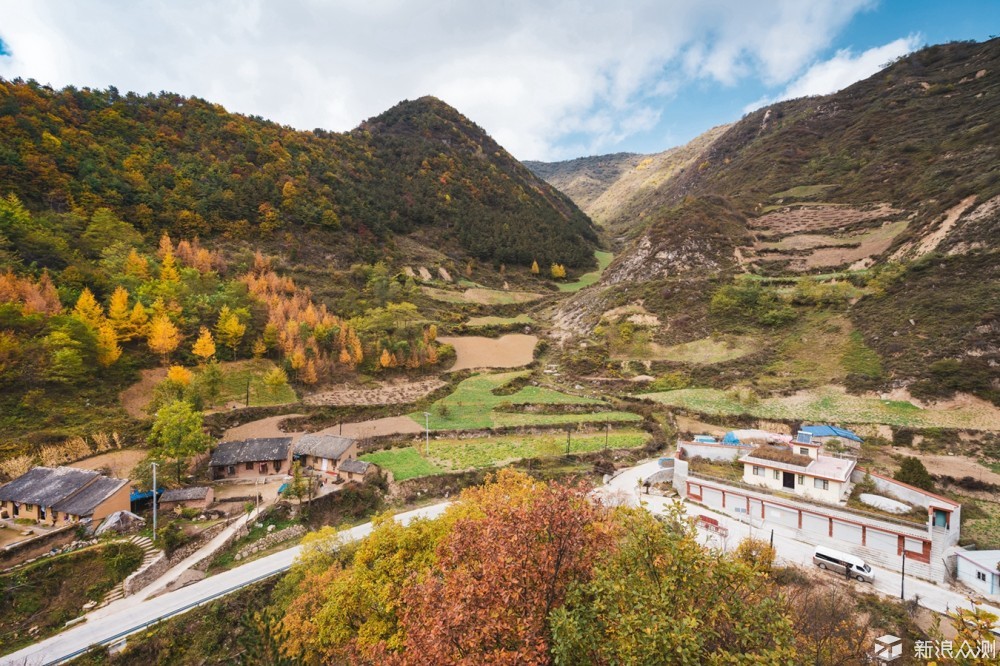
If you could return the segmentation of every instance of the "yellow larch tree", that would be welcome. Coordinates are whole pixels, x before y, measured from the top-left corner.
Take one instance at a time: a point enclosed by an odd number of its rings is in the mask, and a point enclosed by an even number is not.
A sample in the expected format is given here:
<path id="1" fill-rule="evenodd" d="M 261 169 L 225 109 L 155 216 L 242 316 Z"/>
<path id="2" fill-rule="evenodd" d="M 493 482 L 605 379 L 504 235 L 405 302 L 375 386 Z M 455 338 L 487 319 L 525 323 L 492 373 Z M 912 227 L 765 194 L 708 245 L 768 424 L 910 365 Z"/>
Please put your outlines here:
<path id="1" fill-rule="evenodd" d="M 172 365 L 167 372 L 167 379 L 176 384 L 183 387 L 189 386 L 193 378 L 193 373 L 188 369 L 179 365 Z"/>
<path id="2" fill-rule="evenodd" d="M 124 287 L 118 286 L 112 294 L 109 303 L 107 316 L 117 335 L 119 341 L 128 341 L 133 337 L 129 329 L 129 317 L 130 313 L 129 302 L 129 293 Z"/>
<path id="3" fill-rule="evenodd" d="M 531 273 L 537 276 L 540 272 L 540 268 L 538 263 L 537 260 L 534 260 L 531 267 Z"/>
<path id="4" fill-rule="evenodd" d="M 147 280 L 149 277 L 149 267 L 148 260 L 137 252 L 134 248 L 132 248 L 124 263 L 123 268 L 125 275 L 141 280 Z"/>
<path id="5" fill-rule="evenodd" d="M 137 301 L 133 307 L 129 315 L 127 333 L 129 339 L 146 336 L 149 322 L 149 316 L 141 302 Z"/>
<path id="6" fill-rule="evenodd" d="M 93 294 L 88 288 L 84 288 L 74 308 L 74 316 L 81 321 L 87 324 L 93 328 L 98 329 L 104 320 L 104 314 L 103 309 L 96 300 Z"/>
<path id="7" fill-rule="evenodd" d="M 108 367 L 115 363 L 120 357 L 122 353 L 122 349 L 118 344 L 118 336 L 114 326 L 111 322 L 105 321 L 99 327 L 97 333 L 96 347 L 97 351 L 97 361 L 103 367 Z"/>
<path id="8" fill-rule="evenodd" d="M 215 330 L 218 340 L 223 344 L 231 349 L 234 359 L 236 356 L 236 350 L 240 343 L 246 331 L 246 325 L 240 321 L 240 317 L 227 306 L 223 306 L 220 311 Z"/>
<path id="9" fill-rule="evenodd" d="M 161 356 L 164 364 L 166 364 L 168 357 L 177 347 L 180 341 L 180 333 L 176 326 L 164 315 L 159 315 L 150 322 L 147 340 L 147 343 L 151 351 Z"/>
<path id="10" fill-rule="evenodd" d="M 318 380 L 317 370 L 313 359 L 309 358 L 300 373 L 300 379 L 307 384 L 315 384 Z"/>
<path id="11" fill-rule="evenodd" d="M 208 361 L 216 352 L 216 346 L 212 335 L 207 327 L 201 326 L 198 338 L 192 347 L 192 353 L 200 359 L 203 363 Z"/>

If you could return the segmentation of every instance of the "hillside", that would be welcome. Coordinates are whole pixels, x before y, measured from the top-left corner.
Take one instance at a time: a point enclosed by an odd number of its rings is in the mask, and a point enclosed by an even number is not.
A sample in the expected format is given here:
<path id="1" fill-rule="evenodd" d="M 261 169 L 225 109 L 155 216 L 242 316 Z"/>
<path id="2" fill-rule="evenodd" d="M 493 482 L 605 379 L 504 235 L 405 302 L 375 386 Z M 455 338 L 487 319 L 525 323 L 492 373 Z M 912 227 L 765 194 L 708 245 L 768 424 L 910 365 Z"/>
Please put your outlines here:
<path id="1" fill-rule="evenodd" d="M 56 91 L 33 82 L 0 82 L 0 190 L 14 194 L 31 210 L 88 216 L 101 207 L 109 208 L 140 231 L 155 238 L 163 230 L 182 237 L 226 237 L 291 244 L 307 251 L 324 246 L 338 248 L 326 260 L 345 267 L 356 260 L 383 256 L 397 235 L 411 234 L 444 253 L 491 262 L 530 265 L 533 260 L 583 267 L 592 265 L 596 235 L 586 217 L 569 200 L 529 172 L 472 122 L 439 100 L 427 98 L 402 103 L 351 132 L 299 131 L 257 118 L 233 114 L 207 101 L 170 94 L 149 95 L 71 88 Z"/>
<path id="2" fill-rule="evenodd" d="M 926 48 L 901 59 L 870 78 L 829 96 L 792 100 L 758 110 L 730 126 L 712 130 L 683 148 L 688 160 L 653 184 L 630 180 L 637 170 L 625 173 L 597 199 L 587 200 L 588 211 L 612 232 L 625 232 L 628 239 L 596 289 L 576 295 L 560 307 L 556 320 L 570 332 L 590 336 L 608 308 L 636 302 L 666 324 L 645 334 L 656 344 L 695 342 L 710 334 L 750 334 L 757 342 L 756 366 L 736 373 L 762 386 L 793 386 L 816 381 L 817 373 L 775 381 L 774 354 L 788 353 L 789 323 L 806 316 L 806 307 L 820 306 L 874 353 L 879 368 L 860 374 L 841 369 L 828 375 L 858 388 L 913 386 L 924 397 L 939 397 L 961 389 L 997 401 L 1000 390 L 995 364 L 996 344 L 997 245 L 1000 228 L 1000 154 L 1000 38 L 983 43 L 956 43 Z M 741 272 L 763 277 L 753 292 L 738 287 L 739 307 L 726 306 L 720 287 Z M 598 212 L 599 203 L 617 190 L 610 212 Z M 685 293 L 683 312 L 677 310 L 676 294 Z M 647 347 L 639 358 L 657 358 Z"/>
<path id="3" fill-rule="evenodd" d="M 583 210 L 593 218 L 590 207 L 609 187 L 620 180 L 623 175 L 645 160 L 645 155 L 623 152 L 598 156 L 582 157 L 560 162 L 525 161 L 524 165 L 541 178 L 568 196 Z"/>

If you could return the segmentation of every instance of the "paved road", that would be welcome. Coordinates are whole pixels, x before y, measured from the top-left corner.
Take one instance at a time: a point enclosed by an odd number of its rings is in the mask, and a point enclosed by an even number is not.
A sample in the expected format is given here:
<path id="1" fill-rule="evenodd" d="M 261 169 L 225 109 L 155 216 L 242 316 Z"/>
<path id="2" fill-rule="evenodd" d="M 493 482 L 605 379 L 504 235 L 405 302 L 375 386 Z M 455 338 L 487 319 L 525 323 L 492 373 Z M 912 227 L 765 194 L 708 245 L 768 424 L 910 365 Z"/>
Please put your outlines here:
<path id="1" fill-rule="evenodd" d="M 805 541 L 793 529 L 757 520 L 752 526 L 689 502 L 684 502 L 685 511 L 692 516 L 706 514 L 718 520 L 719 524 L 728 528 L 730 534 L 724 539 L 718 535 L 699 529 L 702 542 L 726 550 L 734 549 L 740 541 L 752 534 L 758 538 L 769 539 L 773 528 L 774 542 L 777 558 L 785 563 L 813 567 L 812 557 L 816 543 Z M 634 506 L 640 504 L 652 512 L 659 512 L 675 500 L 649 495 L 638 495 L 638 480 L 647 478 L 660 469 L 657 462 L 650 462 L 627 470 L 610 481 L 608 485 L 601 489 L 606 496 Z M 905 598 L 910 599 L 918 597 L 921 606 L 940 613 L 951 611 L 959 607 L 972 608 L 973 604 L 968 597 L 941 584 L 936 584 L 907 576 L 905 582 Z M 901 590 L 901 571 L 873 567 L 875 574 L 874 589 L 889 596 L 899 598 Z M 1000 609 L 990 605 L 980 605 L 985 609 L 1000 616 Z"/>
<path id="2" fill-rule="evenodd" d="M 126 599 L 134 599 L 134 603 L 122 606 L 113 613 L 94 617 L 57 635 L 6 656 L 0 657 L 0 665 L 40 666 L 44 664 L 57 663 L 97 643 L 104 643 L 118 636 L 123 636 L 142 629 L 148 624 L 164 617 L 181 613 L 205 602 L 288 569 L 298 554 L 300 547 L 293 547 L 243 565 L 158 597 L 145 600 L 138 595 Z M 442 503 L 397 515 L 396 519 L 404 523 L 416 517 L 435 517 L 443 512 L 449 503 Z M 371 522 L 342 532 L 346 540 L 359 540 L 371 532 Z"/>

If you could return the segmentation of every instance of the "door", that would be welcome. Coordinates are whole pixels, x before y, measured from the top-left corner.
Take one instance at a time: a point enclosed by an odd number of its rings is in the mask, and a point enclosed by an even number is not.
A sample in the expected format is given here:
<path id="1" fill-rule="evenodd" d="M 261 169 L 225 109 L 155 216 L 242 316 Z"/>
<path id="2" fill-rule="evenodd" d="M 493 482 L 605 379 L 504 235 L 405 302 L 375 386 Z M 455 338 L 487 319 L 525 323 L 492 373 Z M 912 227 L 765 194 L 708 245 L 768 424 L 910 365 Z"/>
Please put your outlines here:
<path id="1" fill-rule="evenodd" d="M 783 474 L 783 488 L 787 489 L 794 490 L 795 484 L 795 477 L 794 473 L 785 471 Z"/>

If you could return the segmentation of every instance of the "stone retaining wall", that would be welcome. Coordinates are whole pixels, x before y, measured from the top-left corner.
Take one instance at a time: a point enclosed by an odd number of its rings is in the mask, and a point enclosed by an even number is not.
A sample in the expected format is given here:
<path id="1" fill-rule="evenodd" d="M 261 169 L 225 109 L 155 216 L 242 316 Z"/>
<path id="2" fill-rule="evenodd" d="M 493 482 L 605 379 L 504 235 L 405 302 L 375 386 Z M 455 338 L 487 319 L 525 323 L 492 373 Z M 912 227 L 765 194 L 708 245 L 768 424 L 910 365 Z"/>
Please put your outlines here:
<path id="1" fill-rule="evenodd" d="M 37 536 L 13 543 L 0 550 L 0 568 L 5 569 L 20 565 L 47 554 L 54 549 L 58 549 L 75 541 L 78 525 L 74 524 L 43 533 Z"/>
<path id="2" fill-rule="evenodd" d="M 163 553 L 148 566 L 135 572 L 124 581 L 123 586 L 126 595 L 134 594 L 162 576 L 173 567 L 188 557 L 225 529 L 227 525 L 223 522 L 212 526 L 200 533 L 198 538 L 176 550 L 169 558 Z"/>
<path id="3" fill-rule="evenodd" d="M 234 559 L 238 561 L 290 539 L 302 536 L 307 532 L 304 526 L 298 525 L 294 525 L 272 533 L 243 548 L 236 554 Z"/>

